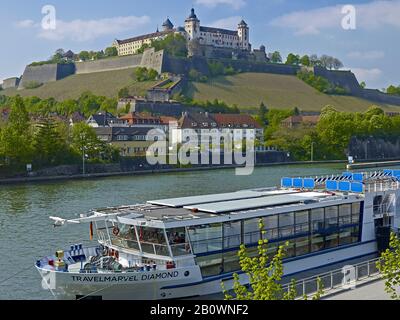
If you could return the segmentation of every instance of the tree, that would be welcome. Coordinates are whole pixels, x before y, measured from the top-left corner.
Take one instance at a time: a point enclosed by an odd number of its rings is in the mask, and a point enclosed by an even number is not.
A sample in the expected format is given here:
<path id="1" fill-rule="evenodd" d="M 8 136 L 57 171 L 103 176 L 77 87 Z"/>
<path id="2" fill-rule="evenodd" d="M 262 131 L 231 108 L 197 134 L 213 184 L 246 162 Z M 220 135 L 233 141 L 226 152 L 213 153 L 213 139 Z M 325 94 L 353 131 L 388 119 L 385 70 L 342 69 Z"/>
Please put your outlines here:
<path id="1" fill-rule="evenodd" d="M 107 57 L 111 57 L 118 56 L 118 51 L 116 47 L 109 47 L 105 49 L 105 52 L 104 52 Z"/>
<path id="2" fill-rule="evenodd" d="M 277 51 L 273 52 L 270 56 L 270 59 L 272 63 L 282 63 L 282 59 L 281 55 L 279 51 Z"/>
<path id="3" fill-rule="evenodd" d="M 366 81 L 365 83 L 364 81 L 360 83 L 360 87 L 364 89 L 366 88 Z"/>
<path id="4" fill-rule="evenodd" d="M 138 54 L 142 54 L 145 50 L 145 49 L 150 48 L 150 45 L 146 43 L 142 45 L 137 51 Z"/>
<path id="5" fill-rule="evenodd" d="M 79 53 L 79 57 L 82 61 L 86 61 L 90 59 L 90 53 L 87 51 L 82 51 Z"/>
<path id="6" fill-rule="evenodd" d="M 19 95 L 15 97 L 14 102 L 11 107 L 10 115 L 6 127 L 1 130 L 0 143 L 0 154 L 3 154 L 7 158 L 10 165 L 16 167 L 27 164 L 32 161 L 33 153 L 32 142 L 31 127 L 28 113 L 25 107 L 23 99 Z"/>
<path id="7" fill-rule="evenodd" d="M 283 261 L 286 249 L 289 244 L 288 242 L 284 245 L 279 246 L 276 254 L 271 259 L 268 254 L 268 240 L 264 238 L 266 234 L 262 218 L 259 224 L 261 235 L 258 245 L 256 255 L 252 255 L 244 245 L 241 245 L 238 255 L 241 269 L 248 277 L 249 281 L 250 289 L 240 283 L 238 274 L 234 274 L 234 283 L 233 288 L 234 296 L 228 293 L 223 282 L 221 284 L 226 300 L 293 300 L 297 297 L 296 288 L 296 281 L 292 280 L 287 292 L 284 291 L 281 282 L 284 271 Z M 318 291 L 314 298 L 319 298 L 323 292 L 323 287 L 319 285 Z"/>
<path id="8" fill-rule="evenodd" d="M 169 55 L 181 57 L 187 57 L 188 53 L 188 47 L 186 38 L 180 34 L 170 34 L 163 39 L 161 39 L 152 41 L 151 46 L 152 47 L 154 47 L 156 51 L 163 50 L 165 50 Z"/>
<path id="9" fill-rule="evenodd" d="M 61 136 L 56 123 L 48 117 L 46 117 L 36 125 L 37 130 L 34 136 L 33 142 L 33 146 L 36 154 L 35 158 L 35 162 L 40 166 L 47 166 L 56 165 L 62 163 L 66 159 L 69 152 L 69 149 L 65 140 Z"/>
<path id="10" fill-rule="evenodd" d="M 389 247 L 386 251 L 381 254 L 381 260 L 377 263 L 377 267 L 385 281 L 385 291 L 390 295 L 392 299 L 400 300 L 400 296 L 397 290 L 399 286 L 400 282 L 400 272 L 399 274 L 400 266 L 400 241 L 396 235 L 393 232 L 390 237 L 390 242 Z"/>
<path id="11" fill-rule="evenodd" d="M 139 67 L 135 69 L 135 74 L 136 80 L 140 82 L 156 80 L 157 76 L 158 78 L 158 73 L 156 70 L 152 69 L 148 69 L 145 67 Z"/>
<path id="12" fill-rule="evenodd" d="M 259 122 L 263 125 L 268 125 L 268 120 L 267 118 L 269 110 L 268 109 L 263 102 L 261 102 L 260 107 L 258 113 Z"/>
<path id="13" fill-rule="evenodd" d="M 388 94 L 395 95 L 400 95 L 400 86 L 397 87 L 393 85 L 391 85 L 386 89 L 386 93 Z"/>
<path id="14" fill-rule="evenodd" d="M 97 137 L 95 132 L 92 127 L 83 122 L 74 125 L 72 131 L 72 148 L 79 154 L 85 153 L 90 158 L 95 158 L 99 156 L 99 154 L 103 148 L 103 144 Z"/>
<path id="15" fill-rule="evenodd" d="M 303 55 L 305 56 L 301 57 L 300 61 L 301 65 L 306 66 L 310 66 L 311 64 L 310 59 L 308 55 Z"/>
<path id="16" fill-rule="evenodd" d="M 126 87 L 122 88 L 118 91 L 118 97 L 119 99 L 128 98 L 130 96 L 129 89 Z"/>
<path id="17" fill-rule="evenodd" d="M 313 66 L 321 66 L 321 62 L 317 55 L 315 54 L 314 54 L 310 56 L 310 65 Z"/>
<path id="18" fill-rule="evenodd" d="M 343 63 L 338 59 L 337 58 L 333 58 L 332 64 L 334 69 L 337 70 L 338 70 L 344 67 Z"/>
<path id="19" fill-rule="evenodd" d="M 106 98 L 101 104 L 100 106 L 100 110 L 106 112 L 114 113 L 117 111 L 117 107 L 118 103 L 115 99 L 110 98 Z"/>
<path id="20" fill-rule="evenodd" d="M 287 58 L 286 63 L 286 64 L 291 65 L 298 65 L 300 63 L 300 59 L 299 55 L 295 55 L 292 53 L 290 53 Z"/>

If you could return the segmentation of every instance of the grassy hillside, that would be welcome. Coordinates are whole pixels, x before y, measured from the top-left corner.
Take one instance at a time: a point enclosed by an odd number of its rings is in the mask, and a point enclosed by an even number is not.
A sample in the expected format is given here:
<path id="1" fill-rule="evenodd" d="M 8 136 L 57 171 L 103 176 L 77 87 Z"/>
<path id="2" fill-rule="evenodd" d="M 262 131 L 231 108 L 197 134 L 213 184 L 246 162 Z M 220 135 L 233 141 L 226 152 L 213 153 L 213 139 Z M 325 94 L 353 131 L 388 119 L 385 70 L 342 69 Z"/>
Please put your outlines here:
<path id="1" fill-rule="evenodd" d="M 111 71 L 88 74 L 74 75 L 61 80 L 60 81 L 48 83 L 36 89 L 26 89 L 22 90 L 8 89 L 1 91 L 1 94 L 12 95 L 19 94 L 22 96 L 36 96 L 43 98 L 53 97 L 57 100 L 61 100 L 78 98 L 82 92 L 88 90 L 97 95 L 101 95 L 109 97 L 116 97 L 120 89 L 124 87 L 129 87 L 131 95 L 144 95 L 147 89 L 156 83 L 151 81 L 145 82 L 136 82 L 134 79 L 134 69 L 127 69 L 123 70 Z"/>
<path id="2" fill-rule="evenodd" d="M 185 94 L 190 97 L 200 101 L 219 99 L 231 105 L 236 104 L 243 110 L 253 110 L 259 107 L 262 100 L 269 108 L 287 109 L 297 107 L 305 111 L 318 111 L 328 104 L 335 106 L 338 110 L 347 111 L 363 111 L 373 104 L 378 105 L 388 111 L 400 111 L 400 106 L 392 106 L 373 102 L 349 96 L 333 96 L 320 93 L 294 76 L 289 76 L 261 73 L 244 73 L 238 75 L 214 78 L 207 83 L 190 83 Z M 1 94 L 12 95 L 19 94 L 23 96 L 37 96 L 41 98 L 54 97 L 57 101 L 71 98 L 78 98 L 83 91 L 89 90 L 95 94 L 110 97 L 116 97 L 119 90 L 124 87 L 129 87 L 131 95 L 145 95 L 147 89 L 157 83 L 153 81 L 137 82 L 134 78 L 134 69 L 126 69 L 124 70 L 102 72 L 90 74 L 74 75 L 57 82 L 48 83 L 37 89 L 23 90 L 9 89 L 1 91 Z"/>
<path id="3" fill-rule="evenodd" d="M 189 85 L 186 95 L 196 100 L 210 100 L 219 99 L 224 101 L 229 104 L 237 104 L 242 110 L 250 110 L 258 107 L 262 101 L 270 108 L 292 108 L 297 107 L 303 110 L 310 111 L 318 111 L 325 106 L 329 104 L 335 106 L 338 110 L 345 111 L 363 111 L 373 104 L 378 105 L 389 111 L 400 111 L 400 106 L 392 106 L 369 101 L 358 98 L 346 96 L 333 96 L 324 94 L 319 92 L 294 76 L 279 75 L 262 73 L 245 73 L 232 76 L 220 77 L 211 80 L 207 83 L 193 83 Z"/>

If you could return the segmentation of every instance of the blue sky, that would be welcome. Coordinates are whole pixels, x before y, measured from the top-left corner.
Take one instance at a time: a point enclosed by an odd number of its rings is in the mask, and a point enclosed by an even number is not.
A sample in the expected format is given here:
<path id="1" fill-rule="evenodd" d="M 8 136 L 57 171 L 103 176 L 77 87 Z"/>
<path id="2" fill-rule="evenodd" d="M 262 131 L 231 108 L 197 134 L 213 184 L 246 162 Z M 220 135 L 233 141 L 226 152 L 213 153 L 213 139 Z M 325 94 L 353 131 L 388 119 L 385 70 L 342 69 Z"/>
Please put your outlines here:
<path id="1" fill-rule="evenodd" d="M 328 0 L 311 1 L 299 0 L 163 0 L 120 0 L 106 1 L 50 0 L 46 1 L 32 0 L 28 1 L 16 0 L 1 2 L 0 19 L 0 38 L 3 44 L 0 54 L 0 80 L 8 77 L 22 75 L 25 65 L 33 61 L 45 60 L 58 48 L 70 49 L 76 52 L 83 50 L 98 50 L 109 46 L 116 37 L 120 39 L 155 31 L 168 15 L 176 26 L 182 25 L 193 5 L 202 24 L 234 29 L 242 17 L 250 25 L 252 47 L 258 47 L 263 43 L 269 52 L 279 50 L 285 58 L 289 52 L 301 54 L 327 54 L 335 56 L 343 61 L 347 69 L 352 69 L 360 81 L 366 81 L 368 87 L 381 89 L 391 84 L 400 85 L 400 66 L 397 62 L 400 48 L 400 0 L 351 0 L 347 2 Z M 53 5 L 56 10 L 57 25 L 55 31 L 43 30 L 40 24 L 43 18 L 42 9 L 46 5 Z M 342 28 L 343 5 L 354 5 L 356 21 L 355 30 L 346 30 Z"/>

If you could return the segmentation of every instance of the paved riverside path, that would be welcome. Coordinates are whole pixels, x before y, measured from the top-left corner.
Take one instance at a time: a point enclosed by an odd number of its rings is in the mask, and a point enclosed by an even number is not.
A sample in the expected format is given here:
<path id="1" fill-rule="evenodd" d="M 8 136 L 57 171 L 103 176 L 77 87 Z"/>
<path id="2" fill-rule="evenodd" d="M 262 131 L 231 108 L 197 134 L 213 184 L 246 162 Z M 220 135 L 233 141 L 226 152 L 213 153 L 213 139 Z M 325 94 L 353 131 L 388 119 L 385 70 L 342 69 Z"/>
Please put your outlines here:
<path id="1" fill-rule="evenodd" d="M 389 295 L 384 291 L 384 280 L 376 280 L 378 281 L 371 282 L 357 287 L 353 290 L 347 290 L 334 295 L 322 299 L 324 300 L 391 300 Z"/>

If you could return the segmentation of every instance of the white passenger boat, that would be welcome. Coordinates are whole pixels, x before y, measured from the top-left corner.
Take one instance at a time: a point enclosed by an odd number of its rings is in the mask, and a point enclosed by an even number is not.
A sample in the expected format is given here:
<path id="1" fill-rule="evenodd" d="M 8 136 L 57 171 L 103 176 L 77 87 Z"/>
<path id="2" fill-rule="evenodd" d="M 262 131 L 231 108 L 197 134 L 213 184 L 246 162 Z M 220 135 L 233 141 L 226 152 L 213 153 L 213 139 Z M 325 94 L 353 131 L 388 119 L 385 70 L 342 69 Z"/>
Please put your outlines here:
<path id="1" fill-rule="evenodd" d="M 300 272 L 373 254 L 387 247 L 389 231 L 399 227 L 400 202 L 399 197 L 400 171 L 386 170 L 381 172 L 367 173 L 345 173 L 336 176 L 303 178 L 282 178 L 281 187 L 247 190 L 229 193 L 150 201 L 146 204 L 100 209 L 72 220 L 51 217 L 56 225 L 89 223 L 91 235 L 96 234 L 98 243 L 93 246 L 72 245 L 36 262 L 36 267 L 42 276 L 44 286 L 48 287 L 58 299 L 174 299 L 208 295 L 221 292 L 221 280 L 229 290 L 233 283 L 233 274 L 238 273 L 243 284 L 248 281 L 247 276 L 241 272 L 237 253 L 241 244 L 245 244 L 254 253 L 260 238 L 259 219 L 263 219 L 267 238 L 269 239 L 269 251 L 272 256 L 279 245 L 289 240 L 289 245 L 284 263 L 284 275 L 290 276 Z"/>

